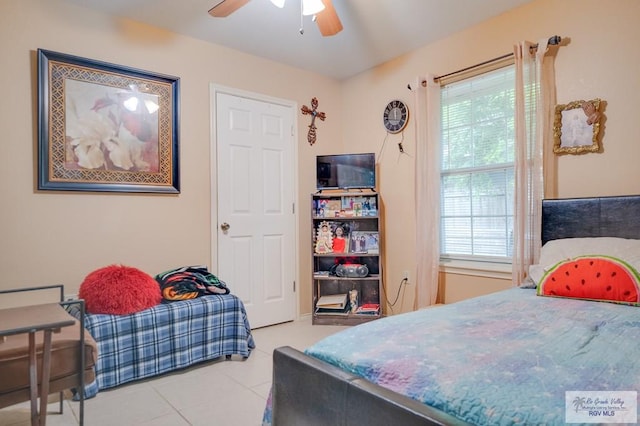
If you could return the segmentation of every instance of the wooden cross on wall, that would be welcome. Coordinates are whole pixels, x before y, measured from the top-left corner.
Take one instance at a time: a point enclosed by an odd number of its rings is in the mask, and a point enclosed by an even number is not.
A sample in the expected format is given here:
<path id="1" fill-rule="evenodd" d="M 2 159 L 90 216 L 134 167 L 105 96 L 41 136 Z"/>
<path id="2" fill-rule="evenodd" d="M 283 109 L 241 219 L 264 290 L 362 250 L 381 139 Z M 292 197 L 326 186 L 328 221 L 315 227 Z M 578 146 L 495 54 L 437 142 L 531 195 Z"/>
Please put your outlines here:
<path id="1" fill-rule="evenodd" d="M 316 130 L 315 121 L 316 117 L 323 121 L 325 120 L 326 116 L 324 112 L 317 112 L 318 103 L 318 99 L 314 97 L 311 101 L 311 109 L 305 105 L 302 106 L 301 111 L 303 115 L 312 115 L 310 126 L 309 124 L 308 141 L 311 146 L 316 142 Z"/>

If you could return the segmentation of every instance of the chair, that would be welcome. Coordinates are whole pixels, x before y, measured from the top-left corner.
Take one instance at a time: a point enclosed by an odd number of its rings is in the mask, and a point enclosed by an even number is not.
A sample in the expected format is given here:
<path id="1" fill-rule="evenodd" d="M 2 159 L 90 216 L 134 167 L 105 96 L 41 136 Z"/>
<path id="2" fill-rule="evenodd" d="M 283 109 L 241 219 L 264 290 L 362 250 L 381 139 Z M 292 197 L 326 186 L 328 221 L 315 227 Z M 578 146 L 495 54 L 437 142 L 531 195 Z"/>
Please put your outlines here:
<path id="1" fill-rule="evenodd" d="M 56 303 L 34 305 L 0 310 L 0 316 L 5 315 L 4 321 L 0 321 L 0 388 L 0 408 L 31 400 L 31 417 L 32 425 L 44 425 L 46 420 L 47 395 L 60 392 L 60 404 L 59 413 L 63 414 L 63 390 L 74 389 L 77 394 L 79 402 L 79 424 L 84 425 L 84 393 L 85 383 L 90 383 L 95 379 L 94 368 L 97 358 L 97 344 L 81 324 L 84 324 L 84 300 L 64 301 L 64 287 L 60 285 L 53 285 L 20 289 L 0 290 L 0 296 L 5 297 L 10 293 L 59 290 L 60 296 Z M 73 304 L 78 304 L 81 314 L 80 322 L 63 309 Z M 50 321 L 47 325 L 43 313 L 46 309 L 55 314 L 56 321 Z M 40 412 L 38 413 L 36 400 L 39 393 L 40 400 Z"/>

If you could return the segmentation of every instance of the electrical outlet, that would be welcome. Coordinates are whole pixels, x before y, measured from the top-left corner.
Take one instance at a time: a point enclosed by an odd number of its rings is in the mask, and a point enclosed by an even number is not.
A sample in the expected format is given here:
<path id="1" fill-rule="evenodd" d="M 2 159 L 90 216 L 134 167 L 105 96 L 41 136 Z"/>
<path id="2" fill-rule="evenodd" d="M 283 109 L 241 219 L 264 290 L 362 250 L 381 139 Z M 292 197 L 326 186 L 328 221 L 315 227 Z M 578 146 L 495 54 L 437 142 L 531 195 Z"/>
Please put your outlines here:
<path id="1" fill-rule="evenodd" d="M 408 285 L 409 281 L 409 271 L 407 270 L 405 270 L 402 272 L 403 280 L 405 280 Z"/>

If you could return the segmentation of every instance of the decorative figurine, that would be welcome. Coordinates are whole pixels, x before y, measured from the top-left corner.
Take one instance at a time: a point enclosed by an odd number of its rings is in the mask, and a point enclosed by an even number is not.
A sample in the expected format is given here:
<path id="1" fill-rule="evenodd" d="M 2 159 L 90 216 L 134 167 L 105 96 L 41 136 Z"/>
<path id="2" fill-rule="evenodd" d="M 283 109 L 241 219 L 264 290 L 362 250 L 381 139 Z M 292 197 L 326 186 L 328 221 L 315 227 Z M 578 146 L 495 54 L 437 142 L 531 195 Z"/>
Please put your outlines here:
<path id="1" fill-rule="evenodd" d="M 352 313 L 355 313 L 358 307 L 358 303 L 357 300 L 358 296 L 358 292 L 355 288 L 349 291 L 349 293 L 350 309 Z"/>
<path id="2" fill-rule="evenodd" d="M 584 101 L 580 104 L 587 118 L 587 124 L 592 125 L 600 120 L 602 114 L 597 110 L 593 102 Z"/>
<path id="3" fill-rule="evenodd" d="M 315 248 L 315 252 L 319 254 L 330 253 L 333 251 L 333 238 L 332 234 L 331 229 L 328 222 L 322 221 L 318 227 Z"/>

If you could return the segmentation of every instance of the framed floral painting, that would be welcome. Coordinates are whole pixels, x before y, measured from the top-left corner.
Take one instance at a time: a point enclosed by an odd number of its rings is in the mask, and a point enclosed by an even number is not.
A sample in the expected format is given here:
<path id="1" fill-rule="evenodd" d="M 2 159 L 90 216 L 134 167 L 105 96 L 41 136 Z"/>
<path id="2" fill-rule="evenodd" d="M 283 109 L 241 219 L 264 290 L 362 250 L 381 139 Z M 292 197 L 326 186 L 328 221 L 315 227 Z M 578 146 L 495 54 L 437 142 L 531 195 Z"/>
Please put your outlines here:
<path id="1" fill-rule="evenodd" d="M 179 193 L 179 110 L 179 78 L 45 50 L 38 48 L 38 190 L 48 190 L 169 193 Z"/>

